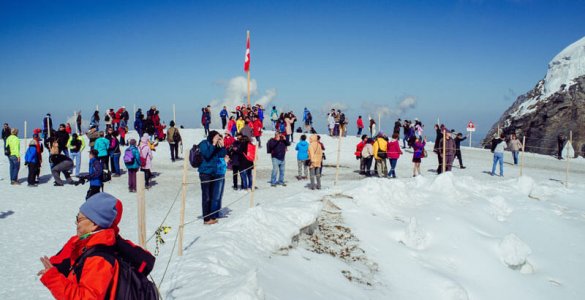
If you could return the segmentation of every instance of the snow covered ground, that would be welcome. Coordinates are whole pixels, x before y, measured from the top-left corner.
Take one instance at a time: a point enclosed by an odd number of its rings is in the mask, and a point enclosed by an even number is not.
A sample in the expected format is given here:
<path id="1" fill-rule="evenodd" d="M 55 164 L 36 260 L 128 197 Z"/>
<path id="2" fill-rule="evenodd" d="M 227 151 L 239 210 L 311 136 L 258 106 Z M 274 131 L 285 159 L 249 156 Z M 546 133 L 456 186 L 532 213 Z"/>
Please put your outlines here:
<path id="1" fill-rule="evenodd" d="M 292 148 L 287 155 L 287 187 L 272 188 L 268 183 L 271 165 L 268 155 L 261 148 L 254 208 L 249 209 L 249 194 L 226 188 L 223 204 L 230 204 L 231 214 L 216 225 L 205 226 L 196 218 L 201 212 L 197 172 L 189 166 L 189 178 L 186 222 L 194 221 L 185 227 L 184 255 L 179 257 L 172 251 L 178 227 L 180 200 L 182 161 L 170 163 L 167 143 L 160 143 L 153 163 L 156 185 L 147 192 L 147 236 L 151 236 L 169 211 L 169 217 L 162 224 L 172 228 L 160 250 L 152 276 L 157 284 L 165 277 L 160 288 L 165 299 L 201 299 L 208 297 L 223 299 L 582 299 L 585 292 L 581 279 L 585 273 L 585 183 L 585 163 L 583 159 L 571 161 L 569 187 L 564 187 L 566 162 L 542 155 L 526 154 L 523 176 L 519 177 L 519 167 L 510 164 L 511 155 L 506 153 L 505 178 L 490 176 L 492 154 L 485 150 L 462 148 L 466 169 L 454 168 L 453 172 L 438 176 L 430 170 L 436 168 L 436 157 L 429 151 L 430 157 L 422 161 L 423 176 L 411 178 L 411 153 L 407 152 L 398 162 L 398 179 L 363 178 L 354 172 L 358 165 L 353 155 L 358 139 L 352 136 L 342 140 L 339 181 L 334 186 L 337 140 L 325 136 L 326 156 L 322 191 L 309 191 L 305 186 L 307 181 L 296 181 L 296 152 Z M 51 299 L 50 294 L 35 275 L 40 268 L 39 256 L 54 254 L 75 231 L 74 218 L 83 200 L 88 186 L 53 187 L 47 165 L 43 166 L 42 179 L 45 183 L 36 188 L 9 185 L 7 159 L 0 159 L 0 232 L 1 299 Z M 120 225 L 122 236 L 137 241 L 136 195 L 128 193 L 126 175 L 107 183 L 105 190 L 123 200 L 125 213 Z M 183 130 L 186 148 L 202 138 L 201 130 Z M 83 154 L 82 173 L 87 171 L 87 153 Z M 152 252 L 155 245 L 153 238 L 147 245 Z M 24 167 L 20 173 L 21 181 L 26 177 Z"/>

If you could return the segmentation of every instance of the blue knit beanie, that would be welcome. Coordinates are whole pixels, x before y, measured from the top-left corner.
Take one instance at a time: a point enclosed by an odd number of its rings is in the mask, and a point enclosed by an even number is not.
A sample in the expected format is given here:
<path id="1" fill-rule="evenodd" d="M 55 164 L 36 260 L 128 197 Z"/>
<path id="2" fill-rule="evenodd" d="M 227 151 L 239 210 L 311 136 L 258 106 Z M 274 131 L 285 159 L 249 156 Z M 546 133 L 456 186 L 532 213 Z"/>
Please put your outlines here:
<path id="1" fill-rule="evenodd" d="M 117 199 L 113 196 L 107 193 L 98 193 L 87 199 L 85 203 L 80 207 L 79 211 L 84 215 L 90 220 L 101 228 L 106 229 L 110 227 L 114 221 L 117 215 L 116 205 Z"/>

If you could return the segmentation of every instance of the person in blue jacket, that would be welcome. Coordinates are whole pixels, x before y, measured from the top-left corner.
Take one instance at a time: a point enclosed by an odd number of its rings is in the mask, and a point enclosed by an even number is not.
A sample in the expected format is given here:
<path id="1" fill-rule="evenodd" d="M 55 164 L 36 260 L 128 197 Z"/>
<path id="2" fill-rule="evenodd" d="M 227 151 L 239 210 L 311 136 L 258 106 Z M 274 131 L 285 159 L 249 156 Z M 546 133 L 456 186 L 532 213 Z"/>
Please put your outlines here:
<path id="1" fill-rule="evenodd" d="M 309 146 L 309 144 L 306 140 L 306 135 L 304 134 L 302 135 L 301 136 L 301 141 L 296 145 L 295 149 L 297 152 L 298 174 L 297 179 L 299 180 L 308 178 L 308 168 L 307 161 L 309 158 L 308 150 Z M 302 171 L 304 167 L 304 174 Z"/>
<path id="2" fill-rule="evenodd" d="M 226 130 L 225 129 L 227 122 L 228 112 L 226 106 L 223 106 L 223 109 L 221 110 L 219 115 L 220 115 L 222 122 L 222 130 Z"/>
<path id="3" fill-rule="evenodd" d="M 105 133 L 101 130 L 99 133 L 99 138 L 95 141 L 93 149 L 97 150 L 98 154 L 97 153 L 97 158 L 101 161 L 104 168 L 109 169 L 109 156 L 110 140 L 105 137 Z"/>
<path id="4" fill-rule="evenodd" d="M 89 189 L 86 195 L 86 200 L 95 194 L 100 193 L 103 184 L 102 181 L 103 166 L 101 161 L 98 158 L 98 150 L 92 149 L 89 154 L 90 159 L 89 162 L 89 174 L 81 178 L 79 182 L 83 185 L 87 179 L 90 183 Z"/>
<path id="5" fill-rule="evenodd" d="M 202 212 L 205 225 L 209 225 L 217 223 L 217 219 L 219 216 L 218 212 L 221 207 L 217 207 L 221 201 L 220 195 L 223 195 L 223 179 L 225 172 L 221 175 L 223 168 L 222 160 L 228 154 L 223 144 L 223 138 L 216 130 L 210 131 L 206 139 L 199 143 L 199 147 L 200 153 L 203 159 L 201 164 L 198 169 L 202 192 Z"/>
<path id="6" fill-rule="evenodd" d="M 37 187 L 36 178 L 38 174 L 40 170 L 39 165 L 38 153 L 37 150 L 36 143 L 33 139 L 29 145 L 29 146 L 25 155 L 25 166 L 28 166 L 28 174 L 27 181 L 29 187 Z"/>

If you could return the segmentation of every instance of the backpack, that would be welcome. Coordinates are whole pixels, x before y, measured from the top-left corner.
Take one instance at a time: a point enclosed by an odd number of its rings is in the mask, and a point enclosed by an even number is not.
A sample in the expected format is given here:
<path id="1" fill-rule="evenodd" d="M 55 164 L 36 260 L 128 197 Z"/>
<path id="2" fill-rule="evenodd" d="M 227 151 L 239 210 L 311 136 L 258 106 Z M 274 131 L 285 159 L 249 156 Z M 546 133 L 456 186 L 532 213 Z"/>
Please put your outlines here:
<path id="1" fill-rule="evenodd" d="M 105 119 L 104 117 L 104 121 L 108 122 L 109 120 L 110 122 L 110 118 L 109 114 L 106 114 Z"/>
<path id="2" fill-rule="evenodd" d="M 172 137 L 173 141 L 173 142 L 178 143 L 182 141 L 181 135 L 180 134 L 177 128 L 174 132 Z"/>
<path id="3" fill-rule="evenodd" d="M 134 163 L 134 159 L 133 148 L 131 147 L 129 147 L 125 150 L 123 160 L 126 166 L 131 165 Z"/>
<path id="4" fill-rule="evenodd" d="M 132 263 L 132 258 L 124 257 L 117 252 L 115 246 L 98 245 L 89 249 L 79 257 L 73 268 L 78 282 L 81 278 L 84 263 L 87 258 L 93 256 L 102 256 L 106 261 L 112 265 L 117 261 L 119 270 L 117 281 L 117 287 L 115 299 L 135 299 L 156 300 L 160 299 L 160 295 L 155 284 L 148 279 L 146 275 L 138 271 Z M 109 298 L 110 291 L 108 291 L 106 298 Z"/>
<path id="5" fill-rule="evenodd" d="M 114 153 L 119 143 L 116 137 L 112 136 L 110 139 L 109 148 L 110 153 Z"/>
<path id="6" fill-rule="evenodd" d="M 101 180 L 103 184 L 103 182 L 107 182 L 111 180 L 111 174 L 110 170 L 104 168 L 102 171 L 102 173 Z"/>
<path id="7" fill-rule="evenodd" d="M 252 162 L 254 162 L 256 154 L 256 148 L 252 143 L 248 143 L 246 153 L 244 153 L 245 158 L 249 161 Z"/>
<path id="8" fill-rule="evenodd" d="M 4 149 L 4 154 L 9 157 L 11 153 L 10 148 L 10 146 L 9 148 L 7 144 Z"/>
<path id="9" fill-rule="evenodd" d="M 200 151 L 199 145 L 195 144 L 194 144 L 190 151 L 189 156 L 189 161 L 191 165 L 193 168 L 197 168 L 201 165 L 203 161 L 203 157 Z"/>

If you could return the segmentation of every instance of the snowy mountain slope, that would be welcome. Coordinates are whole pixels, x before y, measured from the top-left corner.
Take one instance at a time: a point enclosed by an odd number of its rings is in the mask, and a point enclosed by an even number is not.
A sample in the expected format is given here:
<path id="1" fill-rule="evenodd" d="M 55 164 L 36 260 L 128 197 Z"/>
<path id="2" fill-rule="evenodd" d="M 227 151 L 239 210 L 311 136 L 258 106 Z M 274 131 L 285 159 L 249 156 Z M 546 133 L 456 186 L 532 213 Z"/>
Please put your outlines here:
<path id="1" fill-rule="evenodd" d="M 165 275 L 161 288 L 165 299 L 200 299 L 211 296 L 221 299 L 552 299 L 579 299 L 585 292 L 579 282 L 585 263 L 581 258 L 585 247 L 585 204 L 578 199 L 584 194 L 585 162 L 575 161 L 571 168 L 570 189 L 563 187 L 565 164 L 545 156 L 527 155 L 524 173 L 527 177 L 518 178 L 519 168 L 506 164 L 505 178 L 487 176 L 484 172 L 491 167 L 491 153 L 484 150 L 463 148 L 463 156 L 467 169 L 439 176 L 427 170 L 437 167 L 434 154 L 422 163 L 423 177 L 411 178 L 411 153 L 406 152 L 398 164 L 396 180 L 371 178 L 363 180 L 353 172 L 358 164 L 353 155 L 357 138 L 349 137 L 341 142 L 341 169 L 338 186 L 333 185 L 335 170 L 329 166 L 324 169 L 324 190 L 312 193 L 293 177 L 296 173 L 295 151 L 291 149 L 287 155 L 287 187 L 271 188 L 267 182 L 272 164 L 263 148 L 259 153 L 258 179 L 254 209 L 249 208 L 249 195 L 228 189 L 224 193 L 224 205 L 234 202 L 230 216 L 213 226 L 204 226 L 196 218 L 200 213 L 200 194 L 195 171 L 190 168 L 186 220 L 195 222 L 185 226 L 184 257 L 171 256 L 179 217 L 179 204 L 175 204 L 164 224 L 173 227 L 160 251 L 152 276 L 158 284 Z M 75 230 L 74 218 L 87 190 L 87 186 L 54 188 L 50 182 L 36 188 L 12 187 L 6 179 L 0 182 L 0 212 L 13 211 L 0 217 L 2 243 L 0 261 L 3 266 L 0 299 L 50 299 L 50 294 L 34 276 L 40 267 L 38 256 L 55 253 Z M 329 255 L 312 252 L 292 242 L 293 236 L 320 216 L 323 198 L 327 198 L 339 208 L 342 223 L 355 237 L 354 243 L 365 252 L 363 256 L 379 267 L 371 273 L 373 285 L 369 286 L 349 281 L 343 271 L 364 271 L 364 265 L 350 263 Z M 151 235 L 165 216 L 180 189 L 182 162 L 170 163 L 167 143 L 161 143 L 155 154 L 152 171 L 161 173 L 154 179 L 157 183 L 147 194 L 147 236 Z M 127 192 L 124 175 L 107 184 L 106 190 L 119 197 L 126 206 L 121 225 L 121 235 L 136 241 L 136 196 Z M 328 165 L 335 165 L 337 140 L 324 136 Z M 182 135 L 187 146 L 201 139 L 202 130 L 184 130 Z M 0 177 L 8 178 L 7 162 L 4 158 L 0 162 Z M 527 261 L 532 267 L 532 273 L 526 271 L 521 265 Z M 87 170 L 87 158 L 84 153 L 82 172 Z M 152 251 L 155 247 L 152 241 L 147 245 Z M 47 181 L 47 166 L 42 173 Z M 290 244 L 294 248 L 283 251 Z"/>
<path id="2" fill-rule="evenodd" d="M 549 63 L 547 73 L 543 81 L 539 82 L 535 88 L 533 94 L 526 98 L 515 108 L 508 114 L 513 118 L 518 118 L 526 114 L 533 113 L 537 108 L 536 104 L 541 101 L 545 101 L 556 92 L 572 86 L 577 82 L 573 80 L 579 77 L 585 75 L 585 36 L 567 47 L 555 56 Z"/>

